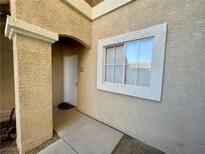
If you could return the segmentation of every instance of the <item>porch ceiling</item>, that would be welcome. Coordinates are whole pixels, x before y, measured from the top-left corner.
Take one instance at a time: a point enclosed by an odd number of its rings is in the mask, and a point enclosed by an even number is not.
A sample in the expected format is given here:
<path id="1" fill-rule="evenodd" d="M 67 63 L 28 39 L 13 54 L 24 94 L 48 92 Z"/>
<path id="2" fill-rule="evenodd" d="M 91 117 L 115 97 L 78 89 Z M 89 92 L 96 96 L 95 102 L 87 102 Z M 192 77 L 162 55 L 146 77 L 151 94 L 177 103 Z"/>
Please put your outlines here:
<path id="1" fill-rule="evenodd" d="M 102 2 L 103 1 L 105 0 L 85 0 L 89 5 L 93 7 Z"/>

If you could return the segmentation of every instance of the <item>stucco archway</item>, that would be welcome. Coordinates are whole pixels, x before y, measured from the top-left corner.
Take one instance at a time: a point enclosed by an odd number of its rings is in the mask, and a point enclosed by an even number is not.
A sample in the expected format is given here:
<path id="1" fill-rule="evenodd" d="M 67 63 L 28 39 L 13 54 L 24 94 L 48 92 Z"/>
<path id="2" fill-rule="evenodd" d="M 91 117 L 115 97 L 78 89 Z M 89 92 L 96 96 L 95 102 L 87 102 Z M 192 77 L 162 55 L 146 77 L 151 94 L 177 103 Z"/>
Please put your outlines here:
<path id="1" fill-rule="evenodd" d="M 64 98 L 64 74 L 64 58 L 70 56 L 74 56 L 74 55 L 78 57 L 77 59 L 78 63 L 77 72 L 77 77 L 79 77 L 83 72 L 83 67 L 82 63 L 81 63 L 86 54 L 89 53 L 86 51 L 90 49 L 88 48 L 80 42 L 75 39 L 74 39 L 71 37 L 65 37 L 65 35 L 60 35 L 59 40 L 53 44 L 52 45 L 52 78 L 53 106 L 55 106 L 55 107 L 60 103 L 65 101 Z"/>
<path id="2" fill-rule="evenodd" d="M 50 31 L 58 34 L 62 34 L 68 37 L 74 38 L 83 44 L 87 47 L 91 47 L 91 21 L 80 14 L 70 7 L 62 0 L 57 1 L 55 0 L 50 0 L 49 3 L 47 1 L 37 0 L 31 2 L 27 0 L 17 0 L 13 1 L 14 0 L 10 1 L 11 11 L 11 17 L 23 20 L 28 23 L 41 27 Z"/>
<path id="3" fill-rule="evenodd" d="M 83 47 L 84 45 L 84 47 L 89 49 L 90 47 L 90 45 L 89 45 L 81 39 L 77 37 L 74 35 L 60 34 L 59 35 L 59 40 L 64 39 L 66 39 L 70 40 L 68 39 L 75 41 L 77 42 L 75 43 L 79 43 L 79 45 Z"/>

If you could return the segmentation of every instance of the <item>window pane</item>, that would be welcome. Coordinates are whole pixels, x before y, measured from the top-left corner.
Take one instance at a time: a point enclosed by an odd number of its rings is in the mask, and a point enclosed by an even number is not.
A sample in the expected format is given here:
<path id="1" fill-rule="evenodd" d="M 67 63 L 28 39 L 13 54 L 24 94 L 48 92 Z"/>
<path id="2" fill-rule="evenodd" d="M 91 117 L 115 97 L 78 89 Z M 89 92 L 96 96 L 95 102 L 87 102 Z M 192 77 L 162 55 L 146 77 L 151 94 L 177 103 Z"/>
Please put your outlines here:
<path id="1" fill-rule="evenodd" d="M 151 68 L 152 56 L 153 39 L 154 38 L 148 38 L 146 39 L 141 39 L 140 42 L 139 54 L 138 58 L 139 56 L 138 62 L 140 66 L 138 67 L 141 68 Z"/>
<path id="2" fill-rule="evenodd" d="M 131 67 L 126 69 L 127 71 L 126 75 L 127 83 L 128 84 L 134 84 L 144 86 L 149 86 L 150 84 L 151 70 L 152 56 L 153 38 L 145 38 L 147 39 L 142 39 L 128 42 L 126 46 L 126 63 L 130 65 L 126 67 Z M 128 76 L 133 73 L 129 73 L 129 72 L 131 68 L 132 69 L 136 74 L 131 81 L 131 77 Z M 134 80 L 135 77 L 136 81 Z M 135 81 L 135 83 L 133 82 Z"/>
<path id="3" fill-rule="evenodd" d="M 105 69 L 105 81 L 109 82 L 113 82 L 114 68 L 114 66 L 106 66 Z"/>
<path id="4" fill-rule="evenodd" d="M 115 66 L 115 71 L 114 82 L 117 83 L 122 83 L 123 81 L 123 66 Z"/>
<path id="5" fill-rule="evenodd" d="M 137 75 L 136 77 L 137 73 L 137 67 L 134 65 L 126 65 L 125 72 L 125 84 L 134 85 L 135 85 L 136 79 Z"/>
<path id="6" fill-rule="evenodd" d="M 114 47 L 110 47 L 112 48 L 107 48 L 106 51 L 106 64 L 114 64 L 114 60 L 115 52 Z"/>
<path id="7" fill-rule="evenodd" d="M 116 46 L 116 50 L 115 48 L 116 51 L 115 62 L 115 64 L 123 64 L 124 62 L 124 46 L 122 45 L 118 46 Z"/>
<path id="8" fill-rule="evenodd" d="M 149 86 L 150 84 L 151 65 L 152 61 L 152 52 L 153 42 L 153 38 L 148 38 L 146 39 L 141 39 L 140 42 L 139 58 L 138 63 L 137 79 L 137 83 L 135 84 L 139 85 L 144 86 Z"/>
<path id="9" fill-rule="evenodd" d="M 147 39 L 143 39 L 127 42 L 126 47 L 126 62 L 127 64 L 140 63 L 144 63 L 150 65 L 151 65 L 152 55 L 153 39 L 154 38 L 145 38 Z"/>
<path id="10" fill-rule="evenodd" d="M 138 68 L 137 71 L 137 83 L 135 84 L 142 86 L 150 86 L 150 79 L 151 69 L 142 68 Z"/>
<path id="11" fill-rule="evenodd" d="M 127 42 L 126 47 L 126 63 L 129 64 L 133 64 L 138 62 L 138 58 L 139 54 L 138 51 L 139 53 L 139 41 L 129 41 L 131 42 Z"/>

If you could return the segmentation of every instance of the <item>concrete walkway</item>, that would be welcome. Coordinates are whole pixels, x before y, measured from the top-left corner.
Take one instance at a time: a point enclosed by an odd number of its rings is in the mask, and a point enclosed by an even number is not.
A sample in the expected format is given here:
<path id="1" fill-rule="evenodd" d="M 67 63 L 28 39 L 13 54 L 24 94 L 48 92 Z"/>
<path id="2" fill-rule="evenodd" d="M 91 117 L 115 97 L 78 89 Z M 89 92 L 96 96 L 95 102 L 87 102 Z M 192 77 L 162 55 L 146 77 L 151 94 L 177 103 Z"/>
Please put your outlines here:
<path id="1" fill-rule="evenodd" d="M 41 154 L 95 154 L 110 154 L 116 146 L 124 134 L 120 132 L 101 123 L 79 112 L 74 109 L 66 110 L 61 110 L 55 109 L 53 119 L 54 117 L 54 128 L 60 137 L 61 138 L 38 153 Z"/>

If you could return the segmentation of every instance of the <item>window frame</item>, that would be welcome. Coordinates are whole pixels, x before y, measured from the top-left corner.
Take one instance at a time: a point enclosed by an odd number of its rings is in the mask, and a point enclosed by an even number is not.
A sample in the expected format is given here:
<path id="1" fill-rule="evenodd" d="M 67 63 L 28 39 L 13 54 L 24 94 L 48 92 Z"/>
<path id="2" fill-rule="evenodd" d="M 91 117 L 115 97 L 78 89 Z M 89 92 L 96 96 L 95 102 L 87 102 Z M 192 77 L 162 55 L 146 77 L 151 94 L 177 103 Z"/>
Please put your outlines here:
<path id="1" fill-rule="evenodd" d="M 144 29 L 126 33 L 125 34 L 121 34 L 116 36 L 98 40 L 98 44 L 97 65 L 97 89 L 112 92 L 131 96 L 143 98 L 157 101 L 161 101 L 162 85 L 163 76 L 164 60 L 166 41 L 167 23 L 163 23 L 163 24 L 158 25 Z M 148 87 L 133 85 L 115 83 L 109 82 L 105 82 L 105 70 L 104 70 L 106 54 L 106 48 L 119 45 L 124 43 L 124 49 L 125 47 L 126 42 L 137 40 L 140 39 L 149 38 L 153 37 L 152 63 L 151 65 L 152 67 L 151 71 L 150 86 Z"/>

